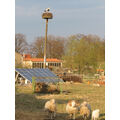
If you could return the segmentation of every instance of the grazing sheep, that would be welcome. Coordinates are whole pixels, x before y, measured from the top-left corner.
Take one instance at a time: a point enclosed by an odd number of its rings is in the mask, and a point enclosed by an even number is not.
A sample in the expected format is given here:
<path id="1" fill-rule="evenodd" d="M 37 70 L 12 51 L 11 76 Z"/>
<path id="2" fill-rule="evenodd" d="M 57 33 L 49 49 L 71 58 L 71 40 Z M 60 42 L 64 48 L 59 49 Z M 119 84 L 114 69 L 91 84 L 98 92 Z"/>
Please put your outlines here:
<path id="1" fill-rule="evenodd" d="M 52 99 L 48 101 L 45 103 L 45 111 L 49 112 L 48 113 L 48 116 L 50 112 L 50 118 L 53 119 L 53 117 L 56 117 L 56 106 L 55 99 Z"/>
<path id="2" fill-rule="evenodd" d="M 100 87 L 100 84 L 93 84 L 93 86 Z"/>
<path id="3" fill-rule="evenodd" d="M 90 120 L 91 118 L 91 107 L 87 102 L 83 102 L 80 106 L 79 110 L 80 112 L 80 114 L 84 120 Z"/>
<path id="4" fill-rule="evenodd" d="M 70 119 L 76 120 L 75 119 L 75 115 L 78 111 L 78 109 L 77 104 L 75 100 L 72 100 L 68 102 L 66 106 L 66 110 L 69 115 L 70 115 Z"/>
<path id="5" fill-rule="evenodd" d="M 100 110 L 98 109 L 97 109 L 93 111 L 92 114 L 92 120 L 98 120 L 99 116 L 99 114 Z"/>

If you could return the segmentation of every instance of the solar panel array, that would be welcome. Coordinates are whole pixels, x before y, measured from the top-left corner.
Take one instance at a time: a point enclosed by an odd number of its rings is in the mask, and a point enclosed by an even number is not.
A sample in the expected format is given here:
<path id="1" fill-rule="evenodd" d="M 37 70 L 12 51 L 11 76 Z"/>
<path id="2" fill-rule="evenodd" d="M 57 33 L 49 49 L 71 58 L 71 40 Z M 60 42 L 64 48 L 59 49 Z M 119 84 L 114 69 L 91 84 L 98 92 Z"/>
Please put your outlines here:
<path id="1" fill-rule="evenodd" d="M 17 68 L 15 69 L 16 71 L 17 72 L 22 76 L 28 80 L 30 80 L 32 83 L 32 77 L 35 77 L 35 79 L 38 83 L 40 81 L 41 82 L 52 83 L 56 83 L 62 81 L 62 79 L 61 79 L 48 69 L 43 69 L 37 68 L 29 69 Z"/>

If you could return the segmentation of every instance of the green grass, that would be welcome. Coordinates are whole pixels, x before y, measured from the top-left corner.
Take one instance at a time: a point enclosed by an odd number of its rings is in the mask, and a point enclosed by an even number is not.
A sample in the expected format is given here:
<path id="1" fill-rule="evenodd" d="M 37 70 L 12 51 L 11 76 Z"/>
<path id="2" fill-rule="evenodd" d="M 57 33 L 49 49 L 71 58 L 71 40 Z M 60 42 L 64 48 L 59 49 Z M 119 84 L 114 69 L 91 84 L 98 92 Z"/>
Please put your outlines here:
<path id="1" fill-rule="evenodd" d="M 100 109 L 100 120 L 105 120 L 105 86 L 97 87 L 83 83 L 81 84 L 63 84 L 62 87 L 63 91 L 67 91 L 69 93 L 64 92 L 61 94 L 37 94 L 39 93 L 33 94 L 32 92 L 32 88 L 30 87 L 20 86 L 16 86 L 16 98 L 15 102 L 16 108 L 16 120 L 40 120 L 42 119 L 41 114 L 42 114 L 45 102 L 49 99 L 54 98 L 56 99 L 57 107 L 57 116 L 56 120 L 65 120 L 68 116 L 65 110 L 67 101 L 70 100 L 74 99 L 80 102 L 86 101 L 90 103 L 92 110 L 99 109 Z"/>

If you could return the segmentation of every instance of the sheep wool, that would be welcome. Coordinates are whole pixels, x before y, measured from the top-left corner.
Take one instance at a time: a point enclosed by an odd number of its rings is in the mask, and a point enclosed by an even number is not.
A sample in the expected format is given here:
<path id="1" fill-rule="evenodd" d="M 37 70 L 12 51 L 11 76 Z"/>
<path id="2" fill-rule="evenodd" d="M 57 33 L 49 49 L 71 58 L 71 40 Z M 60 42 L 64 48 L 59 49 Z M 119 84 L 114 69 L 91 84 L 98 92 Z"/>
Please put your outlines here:
<path id="1" fill-rule="evenodd" d="M 100 111 L 101 110 L 97 109 L 93 111 L 92 114 L 92 120 L 97 120 L 99 117 L 99 113 Z"/>
<path id="2" fill-rule="evenodd" d="M 69 117 L 75 119 L 75 115 L 78 111 L 78 106 L 77 108 L 76 101 L 74 100 L 72 100 L 68 102 L 66 106 L 66 109 L 67 113 L 71 116 Z"/>
<path id="3" fill-rule="evenodd" d="M 79 111 L 81 116 L 82 116 L 84 120 L 90 120 L 91 116 L 91 107 L 87 102 L 83 102 L 80 106 L 80 111 Z"/>
<path id="4" fill-rule="evenodd" d="M 46 110 L 49 114 L 50 112 L 50 117 L 51 119 L 56 116 L 56 106 L 55 99 L 52 99 L 48 101 L 45 103 L 45 112 Z"/>

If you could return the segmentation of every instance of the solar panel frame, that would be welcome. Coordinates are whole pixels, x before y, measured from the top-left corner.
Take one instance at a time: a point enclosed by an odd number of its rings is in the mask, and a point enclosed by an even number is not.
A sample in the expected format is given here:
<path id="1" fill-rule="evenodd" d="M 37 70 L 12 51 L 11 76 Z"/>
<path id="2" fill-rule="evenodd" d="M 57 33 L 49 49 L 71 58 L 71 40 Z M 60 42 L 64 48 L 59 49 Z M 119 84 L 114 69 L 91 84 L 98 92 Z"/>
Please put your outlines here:
<path id="1" fill-rule="evenodd" d="M 25 78 L 28 80 L 30 80 L 32 83 L 32 77 L 30 77 L 30 74 L 28 75 L 27 76 L 28 72 L 24 69 L 17 69 L 15 70 Z M 23 71 L 24 71 L 24 72 L 23 73 Z"/>
<path id="2" fill-rule="evenodd" d="M 43 72 L 42 68 L 39 72 L 36 68 L 35 71 L 37 71 L 40 76 L 43 77 L 47 75 Z"/>
<path id="3" fill-rule="evenodd" d="M 39 82 L 52 83 L 56 83 L 62 81 L 62 79 L 61 79 L 56 75 L 48 69 L 45 69 L 41 68 L 43 69 L 37 68 L 30 69 L 20 68 L 16 68 L 15 70 L 25 78 L 31 81 L 32 83 L 32 77 L 35 77 L 36 81 Z"/>
<path id="4" fill-rule="evenodd" d="M 58 77 L 56 75 L 51 72 L 50 73 L 48 69 L 46 69 L 45 72 L 49 74 L 50 74 L 51 77 Z"/>

